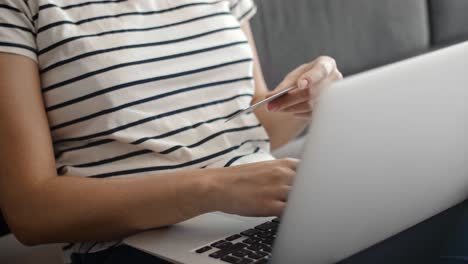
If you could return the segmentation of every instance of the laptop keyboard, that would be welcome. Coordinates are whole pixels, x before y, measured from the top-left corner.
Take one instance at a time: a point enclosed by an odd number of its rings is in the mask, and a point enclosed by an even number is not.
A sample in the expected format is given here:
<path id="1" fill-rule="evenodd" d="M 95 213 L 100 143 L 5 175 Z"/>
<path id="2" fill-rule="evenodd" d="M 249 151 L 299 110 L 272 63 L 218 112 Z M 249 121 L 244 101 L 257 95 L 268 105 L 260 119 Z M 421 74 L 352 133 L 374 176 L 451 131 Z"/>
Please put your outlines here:
<path id="1" fill-rule="evenodd" d="M 276 219 L 266 222 L 255 227 L 255 228 L 246 230 L 238 234 L 233 235 L 206 246 L 200 248 L 195 250 L 195 253 L 200 254 L 206 254 L 209 258 L 218 259 L 227 263 L 242 264 L 260 264 L 267 263 L 271 256 L 272 247 L 276 237 L 280 221 L 277 217 Z"/>

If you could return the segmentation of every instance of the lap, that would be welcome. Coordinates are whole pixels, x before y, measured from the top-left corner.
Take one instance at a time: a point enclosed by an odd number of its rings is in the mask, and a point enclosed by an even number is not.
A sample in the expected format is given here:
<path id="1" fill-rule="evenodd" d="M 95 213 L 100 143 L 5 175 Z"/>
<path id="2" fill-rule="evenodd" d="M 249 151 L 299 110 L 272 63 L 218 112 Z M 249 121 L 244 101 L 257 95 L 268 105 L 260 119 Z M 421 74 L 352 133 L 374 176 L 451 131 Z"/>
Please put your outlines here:
<path id="1" fill-rule="evenodd" d="M 82 254 L 72 254 L 72 264 L 126 264 L 130 263 L 147 264 L 169 264 L 169 262 L 160 259 L 131 247 L 126 245 L 123 245 L 110 249 L 94 253 Z"/>

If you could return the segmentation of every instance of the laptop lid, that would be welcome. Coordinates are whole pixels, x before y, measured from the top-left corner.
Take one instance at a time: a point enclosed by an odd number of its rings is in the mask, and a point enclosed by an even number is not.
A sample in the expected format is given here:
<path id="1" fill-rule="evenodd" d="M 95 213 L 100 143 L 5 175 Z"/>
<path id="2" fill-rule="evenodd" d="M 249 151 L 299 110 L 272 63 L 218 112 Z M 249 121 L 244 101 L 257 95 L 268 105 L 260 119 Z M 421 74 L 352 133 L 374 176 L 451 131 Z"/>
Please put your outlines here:
<path id="1" fill-rule="evenodd" d="M 445 49 L 351 77 L 323 91 L 313 117 L 303 157 L 273 252 L 273 264 L 292 263 L 335 263 L 385 239 L 465 200 L 468 194 L 468 42 Z"/>

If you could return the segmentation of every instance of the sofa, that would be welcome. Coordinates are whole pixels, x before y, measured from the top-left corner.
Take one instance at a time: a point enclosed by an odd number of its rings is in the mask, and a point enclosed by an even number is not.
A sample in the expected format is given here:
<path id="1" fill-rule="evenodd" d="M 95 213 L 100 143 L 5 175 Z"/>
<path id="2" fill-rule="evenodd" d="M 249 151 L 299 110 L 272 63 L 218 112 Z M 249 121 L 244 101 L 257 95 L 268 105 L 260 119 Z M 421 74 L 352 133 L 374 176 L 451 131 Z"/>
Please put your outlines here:
<path id="1" fill-rule="evenodd" d="M 259 11 L 251 23 L 256 40 L 265 77 L 271 88 L 280 82 L 284 75 L 299 65 L 321 55 L 328 55 L 335 58 L 344 75 L 348 76 L 356 73 L 423 53 L 468 39 L 468 1 L 462 0 L 351 0 L 257 0 Z"/>
<path id="2" fill-rule="evenodd" d="M 270 88 L 274 88 L 286 74 L 299 65 L 321 55 L 328 55 L 334 57 L 346 77 L 350 75 L 447 46 L 468 39 L 468 0 L 462 0 L 303 0 L 257 0 L 258 12 L 252 21 L 252 27 L 256 40 L 265 77 Z M 58 245 L 51 245 L 28 248 L 21 246 L 11 234 L 0 239 L 0 263 L 60 263 L 59 250 Z M 275 152 L 276 156 L 281 157 L 289 156 L 299 157 L 301 142 L 297 141 Z M 6 226 L 0 216 L 0 236 L 8 233 Z"/>

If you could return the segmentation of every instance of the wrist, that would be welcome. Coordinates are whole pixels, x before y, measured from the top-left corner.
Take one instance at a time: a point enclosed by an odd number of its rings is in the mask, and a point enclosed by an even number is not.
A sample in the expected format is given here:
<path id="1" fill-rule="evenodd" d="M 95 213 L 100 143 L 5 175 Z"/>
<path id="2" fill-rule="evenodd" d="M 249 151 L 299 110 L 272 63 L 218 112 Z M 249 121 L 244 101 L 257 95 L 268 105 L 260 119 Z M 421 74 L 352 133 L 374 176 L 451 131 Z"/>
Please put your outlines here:
<path id="1" fill-rule="evenodd" d="M 200 177 L 201 179 L 201 197 L 204 197 L 202 204 L 202 209 L 206 212 L 222 211 L 223 207 L 222 202 L 222 197 L 225 192 L 225 184 L 223 179 L 226 177 L 227 169 L 223 168 L 221 169 L 207 169 L 200 171 L 204 174 Z"/>
<path id="2" fill-rule="evenodd" d="M 199 170 L 189 172 L 185 175 L 184 184 L 180 184 L 178 190 L 176 191 L 177 199 L 179 202 L 179 208 L 185 219 L 186 218 L 190 218 L 199 215 L 219 210 L 218 202 L 218 198 L 222 188 L 219 179 L 220 171 L 217 169 L 201 169 Z"/>

